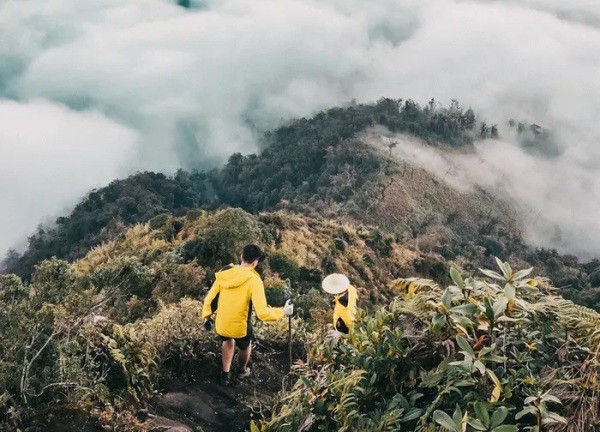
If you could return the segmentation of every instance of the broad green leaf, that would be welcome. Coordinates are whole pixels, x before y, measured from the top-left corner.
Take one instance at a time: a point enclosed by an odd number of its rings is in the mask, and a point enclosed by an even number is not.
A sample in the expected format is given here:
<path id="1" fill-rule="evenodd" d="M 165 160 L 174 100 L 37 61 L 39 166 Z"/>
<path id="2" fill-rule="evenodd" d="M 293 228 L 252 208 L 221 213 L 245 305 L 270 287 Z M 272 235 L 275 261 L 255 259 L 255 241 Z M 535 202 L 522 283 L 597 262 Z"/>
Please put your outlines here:
<path id="1" fill-rule="evenodd" d="M 506 357 L 494 355 L 490 355 L 490 356 L 485 357 L 485 360 L 490 362 L 499 363 L 503 363 L 506 359 Z"/>
<path id="2" fill-rule="evenodd" d="M 469 353 L 464 351 L 460 351 L 465 357 L 465 361 L 469 363 L 470 364 L 472 364 L 473 360 L 473 358 Z"/>
<path id="3" fill-rule="evenodd" d="M 479 271 L 483 273 L 485 275 L 491 278 L 504 281 L 505 279 L 503 276 L 496 272 L 491 270 L 483 269 L 479 268 Z"/>
<path id="4" fill-rule="evenodd" d="M 493 304 L 492 308 L 494 312 L 494 317 L 498 317 L 503 314 L 506 309 L 508 305 L 508 299 L 505 297 L 501 297 Z"/>
<path id="5" fill-rule="evenodd" d="M 464 337 L 460 336 L 456 336 L 456 341 L 460 348 L 465 351 L 471 356 L 474 357 L 475 355 L 474 351 L 469 343 Z"/>
<path id="6" fill-rule="evenodd" d="M 445 323 L 445 316 L 441 314 L 437 314 L 433 316 L 432 321 L 432 330 L 435 332 L 439 331 L 443 326 Z"/>
<path id="7" fill-rule="evenodd" d="M 441 301 L 442 299 L 442 304 L 448 309 L 452 308 L 451 307 L 452 299 L 453 296 L 449 288 L 446 288 L 443 293 L 442 296 Z"/>
<path id="8" fill-rule="evenodd" d="M 420 417 L 422 413 L 422 410 L 417 408 L 412 408 L 401 420 L 402 423 L 411 421 Z"/>
<path id="9" fill-rule="evenodd" d="M 450 386 L 448 389 L 449 391 L 457 393 L 459 397 L 461 397 L 463 396 L 462 391 L 454 386 Z"/>
<path id="10" fill-rule="evenodd" d="M 450 273 L 451 277 L 453 281 L 459 288 L 464 289 L 465 285 L 462 277 L 460 273 L 456 268 L 452 267 L 451 266 Z"/>
<path id="11" fill-rule="evenodd" d="M 455 382 L 455 386 L 458 387 L 468 387 L 472 386 L 477 383 L 477 381 L 473 379 L 462 379 L 464 380 L 457 381 Z M 460 362 L 458 363 L 463 363 L 461 362 Z"/>
<path id="12" fill-rule="evenodd" d="M 512 270 L 509 264 L 505 262 L 502 262 L 499 258 L 495 257 L 496 262 L 498 266 L 501 270 L 504 276 L 505 280 L 510 280 L 512 276 Z"/>
<path id="13" fill-rule="evenodd" d="M 500 269 L 503 269 L 503 264 L 504 264 L 498 257 L 494 257 L 495 260 L 497 265 Z"/>
<path id="14" fill-rule="evenodd" d="M 484 364 L 480 361 L 478 360 L 473 363 L 474 366 L 482 375 L 485 374 L 486 368 Z"/>
<path id="15" fill-rule="evenodd" d="M 457 315 L 459 316 L 453 316 L 452 319 L 458 324 L 466 328 L 473 328 L 473 321 L 466 317 L 461 315 Z"/>
<path id="16" fill-rule="evenodd" d="M 523 410 L 516 414 L 515 419 L 518 420 L 522 418 L 524 416 L 528 414 L 532 414 L 535 415 L 536 413 L 536 408 L 531 406 L 523 409 Z"/>
<path id="17" fill-rule="evenodd" d="M 471 420 L 469 420 L 468 424 L 476 430 L 479 431 L 486 431 L 489 429 L 485 426 L 484 426 L 480 419 L 473 419 Z"/>
<path id="18" fill-rule="evenodd" d="M 512 280 L 518 280 L 523 278 L 527 276 L 533 271 L 533 267 L 527 269 L 521 270 L 513 274 Z"/>
<path id="19" fill-rule="evenodd" d="M 410 398 L 410 403 L 413 407 L 419 399 L 425 396 L 421 393 L 414 393 Z"/>
<path id="20" fill-rule="evenodd" d="M 482 348 L 479 353 L 479 358 L 483 357 L 492 352 L 495 347 L 495 346 L 492 345 L 492 346 Z"/>
<path id="21" fill-rule="evenodd" d="M 492 432 L 518 432 L 519 430 L 517 426 L 513 425 L 502 425 L 492 429 Z"/>
<path id="22" fill-rule="evenodd" d="M 567 420 L 563 417 L 557 414 L 557 413 L 550 412 L 548 413 L 547 413 L 546 417 L 551 419 L 556 423 L 560 423 L 567 424 Z"/>
<path id="23" fill-rule="evenodd" d="M 433 414 L 433 418 L 434 422 L 446 429 L 453 432 L 461 432 L 455 425 L 452 418 L 446 413 L 440 410 L 436 410 Z"/>
<path id="24" fill-rule="evenodd" d="M 510 284 L 506 284 L 503 290 L 505 295 L 508 300 L 514 300 L 516 297 L 516 290 L 514 286 Z"/>
<path id="25" fill-rule="evenodd" d="M 509 322 L 513 323 L 522 322 L 523 320 L 524 319 L 512 318 L 504 315 L 499 317 L 495 320 L 498 322 Z"/>
<path id="26" fill-rule="evenodd" d="M 473 315 L 477 310 L 477 306 L 473 304 L 465 304 L 457 306 L 451 308 L 450 311 L 453 313 L 458 314 Z"/>
<path id="27" fill-rule="evenodd" d="M 491 418 L 491 422 L 490 427 L 494 428 L 502 424 L 506 418 L 508 414 L 508 409 L 503 406 L 496 409 Z"/>
<path id="28" fill-rule="evenodd" d="M 542 396 L 541 400 L 545 402 L 549 401 L 554 402 L 558 404 L 562 404 L 562 403 L 559 398 L 555 396 L 550 394 L 547 394 Z"/>
<path id="29" fill-rule="evenodd" d="M 402 405 L 403 409 L 407 412 L 411 407 L 409 403 L 403 395 L 399 393 L 397 393 L 394 397 L 391 404 L 394 408 L 398 405 Z"/>
<path id="30" fill-rule="evenodd" d="M 474 407 L 475 412 L 477 416 L 477 417 L 485 427 L 485 429 L 489 428 L 490 426 L 490 418 L 488 413 L 487 406 L 482 402 L 475 402 Z"/>
<path id="31" fill-rule="evenodd" d="M 311 388 L 313 386 L 314 382 L 305 376 L 301 375 L 300 378 L 302 382 L 307 388 Z"/>
<path id="32" fill-rule="evenodd" d="M 512 270 L 508 264 L 509 263 L 502 262 L 499 258 L 495 257 L 496 262 L 498 266 L 501 270 L 504 276 L 504 279 L 508 281 L 511 278 L 512 274 Z"/>
<path id="33" fill-rule="evenodd" d="M 462 424 L 463 414 L 462 416 L 462 411 L 458 405 L 456 405 L 456 408 L 453 414 L 452 418 L 456 426 L 460 426 Z"/>

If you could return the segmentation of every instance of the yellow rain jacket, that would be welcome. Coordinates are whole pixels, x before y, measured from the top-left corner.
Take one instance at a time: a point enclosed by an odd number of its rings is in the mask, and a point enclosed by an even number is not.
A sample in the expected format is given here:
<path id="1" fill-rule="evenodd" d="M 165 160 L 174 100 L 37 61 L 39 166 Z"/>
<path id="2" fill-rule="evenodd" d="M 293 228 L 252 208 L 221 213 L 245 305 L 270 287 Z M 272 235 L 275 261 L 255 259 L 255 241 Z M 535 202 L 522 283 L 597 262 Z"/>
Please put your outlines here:
<path id="1" fill-rule="evenodd" d="M 354 287 L 350 285 L 345 293 L 337 295 L 334 299 L 334 307 L 333 320 L 334 328 L 345 333 L 352 330 L 354 328 L 354 324 L 356 313 L 356 308 L 358 296 L 357 291 Z M 338 319 L 343 322 L 339 324 Z"/>
<path id="2" fill-rule="evenodd" d="M 216 310 L 216 332 L 221 336 L 233 338 L 241 338 L 246 336 L 251 308 L 253 306 L 258 318 L 263 321 L 275 321 L 284 318 L 283 308 L 272 308 L 267 305 L 263 283 L 259 275 L 254 269 L 248 267 L 233 266 L 216 273 L 216 280 L 207 295 L 204 302 L 202 316 L 207 320 Z"/>

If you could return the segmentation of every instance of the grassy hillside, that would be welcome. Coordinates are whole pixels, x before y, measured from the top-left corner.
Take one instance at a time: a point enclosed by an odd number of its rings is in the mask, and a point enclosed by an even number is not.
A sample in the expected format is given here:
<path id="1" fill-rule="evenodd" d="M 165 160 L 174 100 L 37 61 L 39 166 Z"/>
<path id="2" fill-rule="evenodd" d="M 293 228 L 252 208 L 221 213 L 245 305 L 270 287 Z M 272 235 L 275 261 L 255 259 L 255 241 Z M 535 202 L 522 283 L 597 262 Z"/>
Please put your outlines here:
<path id="1" fill-rule="evenodd" d="M 16 275 L 0 275 L 0 423 L 6 430 L 65 430 L 54 420 L 67 417 L 75 430 L 151 430 L 157 427 L 185 427 L 211 431 L 255 429 L 285 430 L 430 430 L 458 405 L 462 413 L 485 422 L 484 410 L 507 410 L 505 423 L 527 427 L 536 425 L 535 409 L 542 410 L 549 431 L 562 425 L 562 416 L 579 427 L 597 422 L 598 314 L 556 297 L 546 279 L 511 270 L 506 264 L 486 279 L 464 279 L 439 255 L 418 251 L 368 226 L 282 212 L 269 212 L 254 216 L 239 209 L 227 209 L 215 212 L 193 211 L 182 217 L 163 215 L 129 229 L 122 236 L 97 247 L 72 264 L 55 258 L 38 264 L 28 287 Z M 279 305 L 292 293 L 299 313 L 294 320 L 294 356 L 301 362 L 285 380 L 286 322 L 257 325 L 258 342 L 253 380 L 226 394 L 213 384 L 218 370 L 218 342 L 213 335 L 202 330 L 201 300 L 219 267 L 236 259 L 233 252 L 249 241 L 260 242 L 270 253 L 262 271 L 270 304 Z M 318 288 L 324 273 L 343 270 L 358 288 L 362 313 L 356 334 L 336 342 L 327 337 L 332 306 Z M 275 395 L 284 380 L 286 387 L 281 397 Z M 444 290 L 429 278 L 451 287 Z M 289 278 L 293 292 L 282 281 Z M 535 399 L 539 393 L 551 399 Z"/>

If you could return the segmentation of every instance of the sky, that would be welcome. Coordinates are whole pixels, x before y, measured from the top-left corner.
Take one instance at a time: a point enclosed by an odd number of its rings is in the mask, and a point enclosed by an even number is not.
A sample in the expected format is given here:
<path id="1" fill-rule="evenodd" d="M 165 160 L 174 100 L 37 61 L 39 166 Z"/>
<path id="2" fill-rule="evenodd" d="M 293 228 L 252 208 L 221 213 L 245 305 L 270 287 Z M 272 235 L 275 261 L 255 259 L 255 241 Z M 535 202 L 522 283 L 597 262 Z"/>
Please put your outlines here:
<path id="1" fill-rule="evenodd" d="M 185 9 L 168 0 L 18 0 L 0 0 L 0 253 L 12 246 L 21 246 L 37 224 L 63 214 L 89 190 L 142 169 L 172 172 L 178 168 L 218 167 L 232 151 L 257 152 L 257 136 L 286 120 L 354 100 L 365 103 L 382 97 L 411 98 L 423 103 L 433 98 L 444 104 L 455 98 L 476 111 L 481 119 L 500 124 L 502 140 L 477 143 L 478 156 L 458 156 L 452 163 L 462 184 L 479 184 L 501 190 L 537 217 L 528 221 L 527 237 L 532 243 L 587 257 L 600 256 L 600 103 L 600 2 L 593 0 L 495 0 L 482 1 L 438 0 L 218 0 L 192 0 L 192 9 Z M 551 128 L 561 149 L 559 156 L 548 157 L 526 153 L 503 126 L 509 117 Z M 439 169 L 433 152 L 421 163 L 432 170 Z"/>

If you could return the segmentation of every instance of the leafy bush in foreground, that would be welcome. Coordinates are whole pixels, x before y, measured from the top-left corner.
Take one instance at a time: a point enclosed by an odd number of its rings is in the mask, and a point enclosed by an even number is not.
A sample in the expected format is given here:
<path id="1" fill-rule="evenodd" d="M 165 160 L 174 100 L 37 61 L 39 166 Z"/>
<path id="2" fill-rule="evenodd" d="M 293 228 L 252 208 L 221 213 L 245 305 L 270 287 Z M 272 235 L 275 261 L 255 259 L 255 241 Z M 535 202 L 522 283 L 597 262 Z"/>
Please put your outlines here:
<path id="1" fill-rule="evenodd" d="M 314 346 L 307 363 L 298 364 L 296 372 L 301 376 L 289 393 L 283 394 L 271 419 L 252 426 L 253 430 L 272 431 L 433 431 L 437 430 L 510 432 L 523 431 L 589 431 L 600 421 L 598 395 L 600 387 L 596 377 L 600 358 L 600 315 L 554 295 L 543 278 L 528 278 L 531 269 L 514 272 L 508 264 L 498 261 L 500 272 L 480 270 L 487 278 L 463 278 L 457 270 L 451 269 L 453 284 L 442 291 L 433 281 L 413 278 L 397 280 L 394 287 L 401 292 L 394 302 L 371 316 L 362 315 L 353 335 Z"/>

